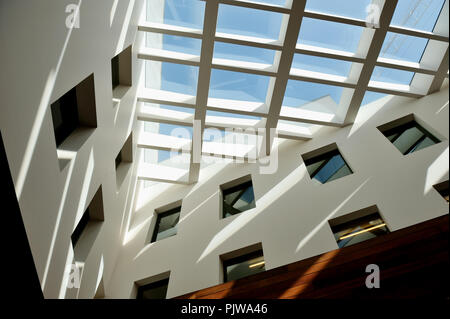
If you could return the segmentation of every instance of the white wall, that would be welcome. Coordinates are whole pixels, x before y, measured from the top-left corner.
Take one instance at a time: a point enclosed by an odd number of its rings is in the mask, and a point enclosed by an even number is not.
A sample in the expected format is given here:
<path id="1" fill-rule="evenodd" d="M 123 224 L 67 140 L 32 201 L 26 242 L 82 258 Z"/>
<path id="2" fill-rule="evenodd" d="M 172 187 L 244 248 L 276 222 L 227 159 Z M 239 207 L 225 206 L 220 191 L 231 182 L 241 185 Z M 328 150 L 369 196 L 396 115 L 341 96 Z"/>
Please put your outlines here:
<path id="1" fill-rule="evenodd" d="M 219 255 L 262 241 L 267 270 L 335 249 L 337 245 L 327 222 L 328 219 L 349 213 L 376 204 L 389 229 L 393 231 L 448 213 L 448 204 L 431 186 L 448 179 L 449 157 L 448 86 L 441 91 L 418 100 L 398 97 L 387 97 L 361 109 L 354 125 L 343 128 L 326 128 L 321 130 L 318 136 L 307 142 L 286 141 L 279 149 L 279 169 L 274 175 L 260 175 L 257 164 L 225 164 L 212 165 L 202 170 L 199 183 L 193 186 L 171 185 L 163 184 L 141 190 L 136 202 L 131 225 L 125 243 L 109 285 L 110 297 L 119 298 L 133 297 L 134 282 L 170 271 L 168 298 L 221 283 Z M 402 155 L 375 127 L 411 113 L 426 123 L 426 128 L 440 138 L 442 142 L 406 156 Z M 339 150 L 355 173 L 323 185 L 310 179 L 300 155 L 334 142 L 338 144 Z M 256 203 L 255 209 L 224 219 L 220 219 L 219 185 L 250 173 L 252 174 Z M 178 235 L 150 244 L 146 243 L 148 233 L 152 231 L 155 223 L 154 212 L 155 208 L 183 199 Z"/>
<path id="2" fill-rule="evenodd" d="M 111 58 L 134 42 L 137 29 L 137 22 L 143 7 L 143 0 L 41 0 L 37 1 L 21 0 L 0 0 L 0 49 L 1 71 L 0 85 L 2 98 L 0 117 L 0 125 L 21 211 L 44 296 L 48 298 L 65 298 L 64 269 L 72 263 L 73 253 L 70 236 L 76 224 L 100 185 L 103 191 L 105 221 L 87 259 L 79 292 L 69 291 L 67 297 L 89 298 L 94 296 L 99 276 L 103 276 L 105 284 L 111 275 L 122 241 L 120 236 L 125 228 L 126 214 L 131 204 L 129 200 L 134 190 L 134 173 L 130 171 L 121 188 L 117 190 L 114 160 L 134 125 L 135 101 L 136 92 L 135 87 L 128 91 L 118 106 L 113 107 L 111 84 Z M 94 73 L 98 127 L 83 145 L 65 145 L 76 151 L 75 156 L 60 172 L 49 105 L 91 73 Z M 66 25 L 66 5 L 80 3 L 80 28 L 68 29 Z M 133 51 L 133 84 L 139 79 L 139 64 Z"/>

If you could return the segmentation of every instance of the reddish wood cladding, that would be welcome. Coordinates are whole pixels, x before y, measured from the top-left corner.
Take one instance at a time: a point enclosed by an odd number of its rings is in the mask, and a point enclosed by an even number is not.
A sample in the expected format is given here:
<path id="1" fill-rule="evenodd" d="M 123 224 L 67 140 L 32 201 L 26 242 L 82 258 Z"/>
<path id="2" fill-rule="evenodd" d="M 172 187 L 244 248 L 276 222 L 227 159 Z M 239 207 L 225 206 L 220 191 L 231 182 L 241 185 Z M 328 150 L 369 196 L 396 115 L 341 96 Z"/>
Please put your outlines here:
<path id="1" fill-rule="evenodd" d="M 405 228 L 355 245 L 332 251 L 245 278 L 215 286 L 177 297 L 181 299 L 219 299 L 223 298 L 238 299 L 242 298 L 255 299 L 322 298 L 415 298 L 420 297 L 449 298 L 449 280 L 448 269 L 450 269 L 449 254 L 449 214 L 428 221 Z M 365 271 L 366 266 L 373 263 L 380 267 L 380 289 L 368 289 L 365 285 L 365 280 L 368 275 Z"/>

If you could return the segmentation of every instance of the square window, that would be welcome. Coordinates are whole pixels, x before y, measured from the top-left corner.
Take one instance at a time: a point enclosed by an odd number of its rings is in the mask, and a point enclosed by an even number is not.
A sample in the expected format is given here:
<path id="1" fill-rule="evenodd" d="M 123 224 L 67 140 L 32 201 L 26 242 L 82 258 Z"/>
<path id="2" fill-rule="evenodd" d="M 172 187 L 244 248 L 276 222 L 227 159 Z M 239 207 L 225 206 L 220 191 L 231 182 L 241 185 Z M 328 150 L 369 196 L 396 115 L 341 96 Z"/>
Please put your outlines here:
<path id="1" fill-rule="evenodd" d="M 389 233 L 389 230 L 379 213 L 376 206 L 372 206 L 361 210 L 329 220 L 329 224 L 339 248 L 352 245 L 363 241 Z"/>
<path id="2" fill-rule="evenodd" d="M 132 131 L 115 159 L 116 177 L 117 186 L 119 189 L 127 175 L 133 161 L 133 152 Z"/>
<path id="3" fill-rule="evenodd" d="M 67 92 L 57 100 L 50 105 L 56 145 L 60 149 L 61 144 L 69 138 L 75 130 L 81 127 L 87 127 L 96 128 L 97 124 L 95 98 L 94 79 L 93 73 Z"/>
<path id="4" fill-rule="evenodd" d="M 337 179 L 352 174 L 353 172 L 340 153 L 335 143 L 317 150 L 306 154 L 302 156 L 311 179 L 315 179 L 323 184 Z"/>
<path id="5" fill-rule="evenodd" d="M 222 218 L 224 218 L 241 213 L 250 209 L 255 208 L 255 200 L 251 176 L 247 176 L 243 178 L 233 181 L 221 186 L 222 194 Z"/>
<path id="6" fill-rule="evenodd" d="M 120 53 L 111 59 L 112 88 L 114 91 L 119 85 L 129 87 L 132 85 L 132 65 L 131 61 L 132 53 L 132 47 L 130 46 L 124 50 Z"/>
<path id="7" fill-rule="evenodd" d="M 79 123 L 79 118 L 77 101 L 76 88 L 73 88 L 65 94 L 59 99 L 55 102 L 51 104 L 51 110 L 56 142 L 57 147 L 78 127 Z"/>
<path id="8" fill-rule="evenodd" d="M 167 291 L 169 282 L 169 278 L 164 279 L 144 285 L 138 287 L 138 291 L 136 299 L 166 299 Z"/>
<path id="9" fill-rule="evenodd" d="M 122 161 L 122 152 L 120 151 L 117 156 L 115 160 L 115 164 L 116 170 Z"/>
<path id="10" fill-rule="evenodd" d="M 262 249 L 256 251 L 236 257 L 228 259 L 223 260 L 224 282 L 227 282 L 250 276 L 255 274 L 260 273 L 265 271 L 265 263 Z"/>
<path id="11" fill-rule="evenodd" d="M 99 233 L 104 220 L 102 187 L 100 186 L 76 226 L 71 235 L 71 241 L 74 252 L 74 257 L 77 262 L 84 262 L 86 259 Z"/>
<path id="12" fill-rule="evenodd" d="M 403 155 L 409 154 L 429 146 L 436 144 L 441 141 L 416 122 L 413 113 L 407 116 L 388 123 L 378 127 L 378 128 Z"/>
<path id="13" fill-rule="evenodd" d="M 181 206 L 178 206 L 174 208 L 164 212 L 157 212 L 157 218 L 156 223 L 151 241 L 154 242 L 173 236 L 177 234 L 177 225 L 179 221 Z"/>

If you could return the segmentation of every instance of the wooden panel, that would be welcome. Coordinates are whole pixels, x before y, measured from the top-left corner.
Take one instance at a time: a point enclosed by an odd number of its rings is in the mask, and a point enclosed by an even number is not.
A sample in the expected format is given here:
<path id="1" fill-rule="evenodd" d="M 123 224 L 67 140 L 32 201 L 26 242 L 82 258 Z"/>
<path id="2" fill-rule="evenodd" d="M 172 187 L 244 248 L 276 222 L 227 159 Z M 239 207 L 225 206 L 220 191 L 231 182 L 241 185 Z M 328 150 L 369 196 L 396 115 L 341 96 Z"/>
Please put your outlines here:
<path id="1" fill-rule="evenodd" d="M 449 297 L 449 278 L 448 271 L 450 267 L 448 246 L 449 242 L 449 214 L 344 248 L 335 250 L 258 274 L 177 297 L 181 299 L 218 299 L 225 298 L 238 299 L 242 298 L 259 299 L 317 298 L 405 298 L 429 297 L 445 299 Z M 380 289 L 368 289 L 365 285 L 365 281 L 368 274 L 364 270 L 368 264 L 377 264 L 380 268 Z"/>

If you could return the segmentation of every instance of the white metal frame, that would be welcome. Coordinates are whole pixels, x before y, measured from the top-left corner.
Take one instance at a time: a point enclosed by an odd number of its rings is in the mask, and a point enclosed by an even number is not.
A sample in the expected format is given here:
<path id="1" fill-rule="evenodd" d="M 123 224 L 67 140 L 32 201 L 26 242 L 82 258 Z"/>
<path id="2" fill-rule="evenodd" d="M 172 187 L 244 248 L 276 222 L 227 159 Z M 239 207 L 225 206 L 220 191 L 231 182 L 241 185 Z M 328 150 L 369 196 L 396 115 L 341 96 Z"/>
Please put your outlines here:
<path id="1" fill-rule="evenodd" d="M 196 96 L 175 93 L 141 87 L 138 92 L 138 101 L 186 107 L 195 109 L 194 115 L 160 109 L 152 110 L 138 110 L 138 120 L 192 126 L 195 120 L 201 125 L 194 128 L 191 148 L 184 147 L 186 141 L 174 138 L 161 137 L 155 142 L 155 136 L 142 135 L 137 147 L 156 149 L 180 149 L 191 152 L 191 160 L 188 179 L 180 183 L 193 183 L 198 181 L 200 166 L 198 158 L 202 153 L 202 136 L 205 128 L 216 127 L 223 129 L 230 127 L 245 127 L 238 119 L 230 118 L 229 122 L 214 121 L 206 117 L 207 110 L 262 117 L 255 127 L 265 127 L 266 133 L 272 128 L 276 128 L 280 137 L 289 139 L 304 140 L 313 138 L 313 132 L 304 127 L 296 132 L 281 128 L 278 124 L 279 120 L 328 126 L 342 127 L 353 123 L 366 91 L 370 91 L 417 98 L 437 91 L 448 76 L 448 30 L 449 0 L 446 0 L 433 32 L 428 32 L 390 25 L 398 0 L 372 0 L 382 8 L 379 23 L 375 28 L 368 27 L 366 21 L 305 10 L 306 0 L 287 0 L 285 7 L 242 0 L 203 0 L 206 1 L 203 30 L 143 21 L 138 26 L 139 31 L 181 36 L 202 39 L 200 56 L 143 47 L 138 53 L 138 58 L 148 60 L 198 66 L 199 72 Z M 232 34 L 216 33 L 217 16 L 220 4 L 224 4 L 276 12 L 284 14 L 278 40 L 272 40 Z M 208 98 L 211 69 L 218 69 L 262 75 L 271 77 L 265 103 L 259 103 Z M 301 44 L 296 44 L 303 17 L 311 18 L 348 24 L 365 28 L 356 53 L 328 49 Z M 282 106 L 287 83 L 289 79 L 339 86 L 345 88 L 335 114 L 332 114 Z M 417 63 L 396 60 L 379 57 L 381 48 L 388 32 L 424 38 L 429 40 L 421 61 Z M 272 65 L 213 58 L 214 42 L 223 42 L 276 50 L 275 59 Z M 291 68 L 294 53 L 298 53 L 353 62 L 352 68 L 348 77 L 343 77 Z M 371 81 L 372 71 L 377 66 L 415 72 L 411 85 L 400 85 Z M 152 178 L 147 176 L 139 179 L 179 183 L 180 180 L 158 177 Z M 265 146 L 266 154 L 270 154 L 273 138 L 266 134 Z M 233 154 L 221 154 L 219 150 L 217 156 L 233 157 Z"/>

